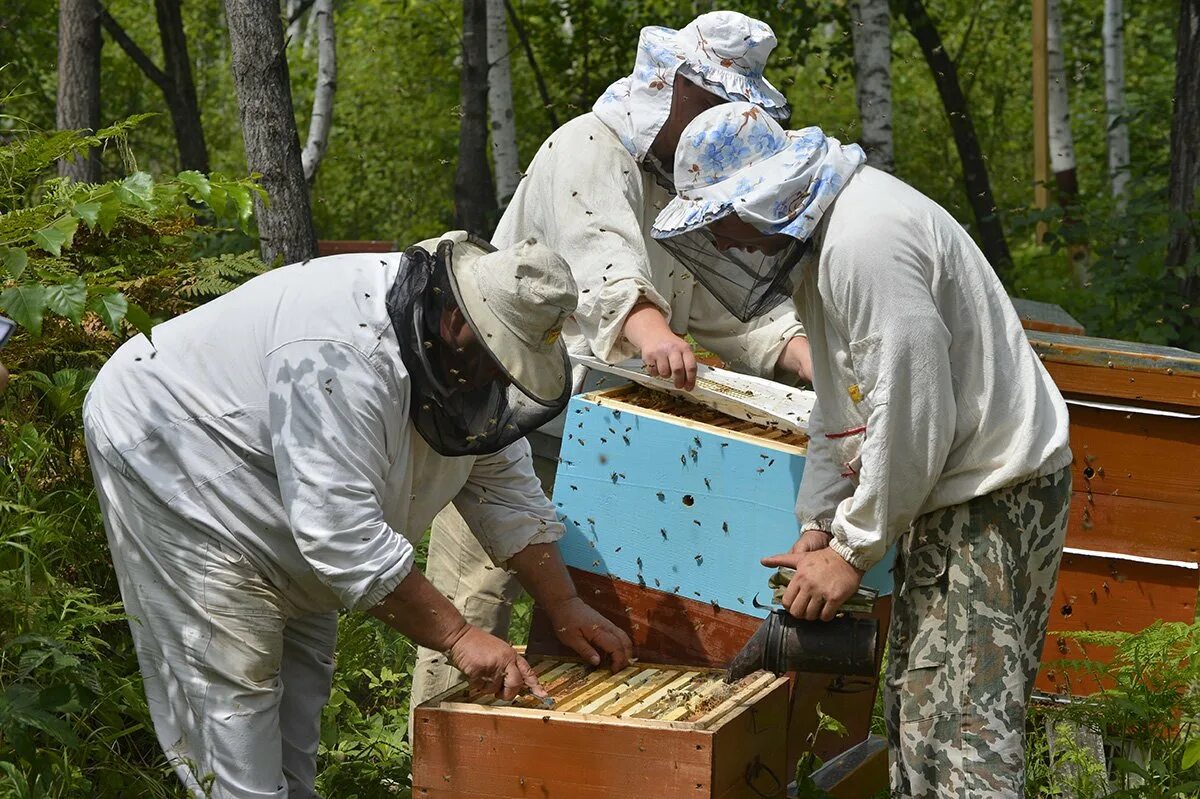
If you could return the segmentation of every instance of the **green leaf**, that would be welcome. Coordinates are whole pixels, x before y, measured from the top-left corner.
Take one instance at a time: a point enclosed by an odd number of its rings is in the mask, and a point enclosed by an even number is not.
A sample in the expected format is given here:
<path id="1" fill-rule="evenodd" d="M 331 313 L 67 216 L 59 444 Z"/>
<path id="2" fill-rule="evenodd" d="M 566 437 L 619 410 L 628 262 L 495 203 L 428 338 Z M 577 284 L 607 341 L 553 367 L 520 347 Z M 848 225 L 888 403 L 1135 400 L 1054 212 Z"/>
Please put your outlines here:
<path id="1" fill-rule="evenodd" d="M 153 178 L 146 172 L 136 172 L 119 183 L 114 190 L 116 196 L 121 202 L 146 208 L 151 208 L 154 184 Z"/>
<path id="2" fill-rule="evenodd" d="M 216 185 L 212 185 L 208 202 L 217 217 L 221 218 L 225 216 L 228 195 L 225 189 Z"/>
<path id="3" fill-rule="evenodd" d="M 243 232 L 247 232 L 252 212 L 252 205 L 249 191 L 245 186 L 232 185 L 227 188 L 228 195 L 235 207 L 229 211 L 236 213 L 238 223 Z"/>
<path id="4" fill-rule="evenodd" d="M 79 223 L 77 218 L 70 216 L 63 216 L 47 227 L 33 233 L 32 238 L 39 247 L 55 256 L 59 256 L 63 246 L 69 246 L 72 240 Z"/>
<path id="5" fill-rule="evenodd" d="M 87 287 L 82 278 L 77 276 L 65 283 L 46 287 L 45 295 L 47 307 L 54 312 L 66 317 L 78 326 L 81 322 L 83 313 L 86 307 L 87 295 Z"/>
<path id="6" fill-rule="evenodd" d="M 111 292 L 93 297 L 89 305 L 90 309 L 97 314 L 109 329 L 115 334 L 120 334 L 120 323 L 126 316 L 128 309 L 128 302 L 124 294 L 120 292 Z"/>
<path id="7" fill-rule="evenodd" d="M 207 202 L 209 198 L 211 190 L 209 179 L 199 171 L 189 170 L 178 174 L 177 181 L 189 189 L 188 193 L 194 200 Z"/>
<path id="8" fill-rule="evenodd" d="M 3 261 L 4 266 L 13 279 L 20 279 L 28 264 L 28 256 L 24 249 L 18 248 L 6 248 Z"/>
<path id="9" fill-rule="evenodd" d="M 101 201 L 100 208 L 97 215 L 97 224 L 103 234 L 107 236 L 112 230 L 120 214 L 122 206 L 121 202 L 114 196 L 110 195 Z"/>
<path id="10" fill-rule="evenodd" d="M 127 300 L 127 308 L 125 319 L 140 332 L 150 338 L 153 322 L 149 315 L 137 304 Z"/>
<path id="11" fill-rule="evenodd" d="M 1182 768 L 1185 770 L 1192 768 L 1198 762 L 1200 762 L 1200 738 L 1195 738 L 1189 742 L 1182 755 Z"/>
<path id="12" fill-rule="evenodd" d="M 41 336 L 43 314 L 47 304 L 45 287 L 34 284 L 22 284 L 8 289 L 0 294 L 0 304 L 11 318 L 35 336 Z"/>
<path id="13" fill-rule="evenodd" d="M 85 222 L 91 230 L 95 229 L 102 206 L 100 202 L 95 200 L 90 200 L 85 202 L 76 203 L 72 209 L 72 213 L 79 219 Z"/>

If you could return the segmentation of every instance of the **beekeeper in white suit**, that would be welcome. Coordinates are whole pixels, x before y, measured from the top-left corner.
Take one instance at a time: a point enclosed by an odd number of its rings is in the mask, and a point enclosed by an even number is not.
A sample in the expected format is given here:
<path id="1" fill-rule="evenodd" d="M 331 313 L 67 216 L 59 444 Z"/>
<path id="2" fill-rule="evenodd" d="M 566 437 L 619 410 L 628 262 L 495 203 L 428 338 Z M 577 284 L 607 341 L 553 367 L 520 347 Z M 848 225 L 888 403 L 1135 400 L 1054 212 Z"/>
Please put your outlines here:
<path id="1" fill-rule="evenodd" d="M 321 709 L 330 694 L 338 609 L 367 610 L 419 643 L 443 653 L 474 682 L 508 698 L 523 690 L 543 692 L 527 664 L 507 643 L 468 623 L 413 565 L 414 547 L 437 512 L 453 501 L 493 563 L 508 567 L 552 615 L 561 640 L 594 663 L 605 652 L 620 669 L 631 657 L 629 638 L 578 599 L 554 544 L 563 531 L 533 472 L 526 432 L 560 412 L 572 388 L 560 327 L 576 306 L 576 286 L 564 261 L 543 245 L 528 241 L 500 251 L 458 232 L 398 254 L 337 256 L 276 269 L 221 297 L 126 343 L 100 371 L 83 408 L 87 443 L 116 571 L 131 626 L 157 737 L 179 776 L 194 794 L 218 797 L 313 797 Z"/>
<path id="2" fill-rule="evenodd" d="M 641 31 L 633 74 L 612 84 L 589 112 L 563 125 L 542 144 L 500 222 L 492 242 L 501 247 L 534 235 L 567 259 L 580 290 L 578 309 L 563 327 L 568 350 L 615 363 L 640 354 L 652 372 L 690 390 L 694 385 L 697 364 L 686 334 L 736 369 L 769 378 L 808 379 L 808 347 L 787 292 L 733 305 L 698 284 L 671 254 L 648 235 L 655 216 L 673 197 L 671 163 L 680 132 L 703 110 L 731 100 L 749 100 L 782 119 L 789 113 L 785 98 L 763 76 L 764 66 L 777 41 L 769 25 L 733 11 L 705 13 L 680 30 L 649 26 Z M 427 571 L 432 582 L 474 623 L 502 637 L 507 634 L 512 604 L 520 595 L 520 586 L 501 570 L 494 569 L 453 508 L 448 508 L 434 520 Z M 433 651 L 422 649 L 414 678 L 414 696 L 422 700 L 449 687 L 458 675 Z M 531 434 L 536 468 L 548 492 L 553 484 L 561 432 L 556 435 Z M 575 375 L 576 391 L 583 382 L 582 370 Z M 704 257 L 721 258 L 711 247 Z"/>

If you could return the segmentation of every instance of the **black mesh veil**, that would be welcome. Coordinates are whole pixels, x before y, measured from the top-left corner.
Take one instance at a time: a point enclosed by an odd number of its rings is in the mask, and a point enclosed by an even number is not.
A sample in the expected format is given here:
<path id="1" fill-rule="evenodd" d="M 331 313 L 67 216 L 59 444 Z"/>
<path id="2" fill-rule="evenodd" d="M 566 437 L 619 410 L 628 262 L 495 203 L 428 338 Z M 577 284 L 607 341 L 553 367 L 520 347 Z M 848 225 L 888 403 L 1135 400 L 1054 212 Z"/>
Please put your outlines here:
<path id="1" fill-rule="evenodd" d="M 706 227 L 690 232 L 659 240 L 660 244 L 694 276 L 734 316 L 744 323 L 766 314 L 794 293 L 794 270 L 807 249 L 807 242 L 794 241 L 778 254 L 770 255 L 733 249 L 722 251 L 716 247 L 715 239 Z"/>
<path id="2" fill-rule="evenodd" d="M 478 341 L 470 346 L 457 348 L 443 340 L 440 330 L 443 314 L 457 306 L 448 273 L 447 261 L 452 255 L 452 242 L 444 239 L 435 254 L 413 246 L 404 252 L 397 278 L 385 300 L 411 385 L 410 418 L 424 440 L 438 453 L 447 456 L 484 455 L 497 452 L 560 414 L 565 408 L 571 392 L 569 358 L 562 347 L 566 378 L 562 395 L 549 405 L 524 394 L 482 342 L 486 339 L 468 318 Z M 490 252 L 496 248 L 472 236 L 471 242 Z"/>

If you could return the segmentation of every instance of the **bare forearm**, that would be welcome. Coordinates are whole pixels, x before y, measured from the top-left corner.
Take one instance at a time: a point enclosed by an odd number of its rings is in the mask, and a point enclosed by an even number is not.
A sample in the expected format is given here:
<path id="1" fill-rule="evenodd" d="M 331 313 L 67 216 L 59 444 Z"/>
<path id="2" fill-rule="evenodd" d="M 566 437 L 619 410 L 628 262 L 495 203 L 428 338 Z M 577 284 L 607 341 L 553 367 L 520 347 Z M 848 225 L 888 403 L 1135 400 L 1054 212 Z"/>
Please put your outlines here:
<path id="1" fill-rule="evenodd" d="M 812 360 L 807 336 L 797 336 L 792 338 L 780 353 L 776 363 L 776 372 L 797 375 L 804 381 L 810 383 L 812 382 Z"/>
<path id="2" fill-rule="evenodd" d="M 651 303 L 641 303 L 633 307 L 627 316 L 623 330 L 625 336 L 631 344 L 641 350 L 644 344 L 652 338 L 668 335 L 674 335 L 662 311 L 655 305 Z"/>
<path id="3" fill-rule="evenodd" d="M 553 609 L 565 602 L 577 598 L 577 592 L 555 543 L 531 544 L 508 560 L 509 567 L 515 572 L 520 583 L 530 594 L 538 604 L 547 609 Z"/>
<path id="4" fill-rule="evenodd" d="M 450 601 L 438 591 L 415 567 L 389 595 L 369 612 L 420 645 L 439 651 L 448 651 L 465 633 L 470 626 Z"/>

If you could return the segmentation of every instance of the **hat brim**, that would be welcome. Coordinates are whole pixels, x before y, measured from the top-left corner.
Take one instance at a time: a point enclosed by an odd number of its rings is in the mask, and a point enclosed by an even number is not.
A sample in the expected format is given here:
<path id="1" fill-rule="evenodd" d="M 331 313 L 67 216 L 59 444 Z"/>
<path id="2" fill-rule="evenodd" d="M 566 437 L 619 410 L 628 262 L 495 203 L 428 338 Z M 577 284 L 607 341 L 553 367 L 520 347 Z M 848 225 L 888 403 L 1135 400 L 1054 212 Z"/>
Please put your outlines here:
<path id="1" fill-rule="evenodd" d="M 789 142 L 788 146 L 739 172 L 711 185 L 681 190 L 658 214 L 651 228 L 651 236 L 656 239 L 664 239 L 690 232 L 706 226 L 736 211 L 739 202 L 744 201 L 746 195 L 738 190 L 738 185 L 748 180 L 753 188 L 761 185 L 764 180 L 777 179 L 779 174 L 786 172 L 781 166 L 791 154 L 791 144 L 799 138 L 798 131 L 783 131 Z"/>
<path id="2" fill-rule="evenodd" d="M 561 336 L 536 348 L 530 346 L 510 331 L 488 304 L 472 271 L 477 268 L 485 268 L 488 257 L 497 251 L 491 244 L 469 235 L 459 240 L 452 239 L 454 246 L 447 248 L 446 265 L 452 290 L 459 306 L 479 341 L 502 369 L 510 381 L 531 399 L 542 405 L 549 406 L 559 403 L 570 390 L 568 354 Z"/>
<path id="3" fill-rule="evenodd" d="M 681 72 L 686 77 L 706 89 L 725 97 L 726 100 L 733 102 L 741 101 L 750 102 L 762 108 L 773 118 L 781 122 L 787 120 L 791 114 L 791 109 L 784 95 L 775 88 L 763 77 L 750 78 L 741 73 L 709 64 L 698 64 L 686 61 L 686 69 Z"/>

